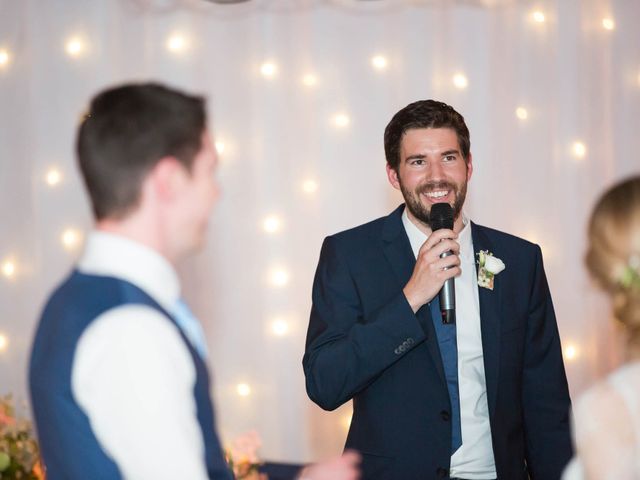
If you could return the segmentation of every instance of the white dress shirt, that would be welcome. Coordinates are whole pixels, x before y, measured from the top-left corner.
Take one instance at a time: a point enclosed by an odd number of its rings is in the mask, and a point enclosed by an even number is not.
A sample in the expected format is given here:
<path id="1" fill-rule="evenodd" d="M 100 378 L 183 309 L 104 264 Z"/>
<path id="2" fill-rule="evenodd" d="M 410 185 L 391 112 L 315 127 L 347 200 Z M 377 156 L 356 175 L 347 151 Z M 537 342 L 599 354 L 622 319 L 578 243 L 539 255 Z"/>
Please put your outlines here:
<path id="1" fill-rule="evenodd" d="M 461 275 L 455 279 L 456 311 L 456 328 L 458 359 L 458 385 L 460 398 L 462 445 L 451 457 L 450 476 L 474 480 L 496 479 L 496 471 L 492 445 L 486 389 L 480 319 L 479 297 L 470 222 L 463 216 L 464 226 L 457 240 L 460 245 Z M 428 237 L 409 219 L 405 208 L 402 218 L 405 229 L 415 256 Z"/>
<path id="2" fill-rule="evenodd" d="M 94 433 L 105 451 L 117 464 L 126 479 L 207 479 L 202 433 L 197 418 L 194 390 L 196 373 L 190 353 L 175 325 L 155 309 L 140 305 L 125 305 L 107 311 L 94 320 L 79 339 L 72 367 L 72 390 L 74 397 L 88 417 Z M 166 259 L 151 249 L 120 236 L 101 232 L 91 232 L 85 250 L 77 268 L 81 273 L 115 277 L 132 283 L 147 293 L 165 309 L 171 311 L 180 294 L 180 285 L 175 271 Z"/>

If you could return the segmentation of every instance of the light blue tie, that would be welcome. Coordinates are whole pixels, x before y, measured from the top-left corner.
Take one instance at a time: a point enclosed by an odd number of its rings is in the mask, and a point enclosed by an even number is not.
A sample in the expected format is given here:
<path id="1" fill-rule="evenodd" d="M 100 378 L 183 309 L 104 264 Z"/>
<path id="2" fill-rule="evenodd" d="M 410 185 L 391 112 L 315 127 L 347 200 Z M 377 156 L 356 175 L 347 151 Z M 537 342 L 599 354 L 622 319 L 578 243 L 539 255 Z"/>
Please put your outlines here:
<path id="1" fill-rule="evenodd" d="M 174 305 L 172 313 L 177 324 L 201 357 L 203 359 L 207 359 L 207 349 L 205 337 L 200 323 L 196 317 L 193 314 L 187 305 L 182 299 L 178 299 Z"/>
<path id="2" fill-rule="evenodd" d="M 437 295 L 429 304 L 443 364 L 451 405 L 452 448 L 451 453 L 455 453 L 462 444 L 458 379 L 456 328 L 455 323 L 443 325 L 439 299 Z"/>

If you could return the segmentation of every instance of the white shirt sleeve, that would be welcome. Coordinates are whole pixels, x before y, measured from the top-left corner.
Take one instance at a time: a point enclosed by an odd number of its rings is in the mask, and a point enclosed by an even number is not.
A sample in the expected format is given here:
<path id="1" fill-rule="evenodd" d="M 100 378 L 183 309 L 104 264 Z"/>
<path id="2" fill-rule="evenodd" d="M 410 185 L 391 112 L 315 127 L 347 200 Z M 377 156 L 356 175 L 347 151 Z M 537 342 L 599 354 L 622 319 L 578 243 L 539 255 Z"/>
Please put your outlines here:
<path id="1" fill-rule="evenodd" d="M 199 425 L 193 391 L 196 377 L 195 368 L 189 351 L 176 328 L 161 314 L 150 307 L 128 305 L 110 310 L 98 317 L 82 335 L 78 344 L 72 368 L 72 390 L 75 398 L 88 417 L 94 432 L 106 453 L 114 459 L 125 479 L 207 479 L 202 432 Z"/>

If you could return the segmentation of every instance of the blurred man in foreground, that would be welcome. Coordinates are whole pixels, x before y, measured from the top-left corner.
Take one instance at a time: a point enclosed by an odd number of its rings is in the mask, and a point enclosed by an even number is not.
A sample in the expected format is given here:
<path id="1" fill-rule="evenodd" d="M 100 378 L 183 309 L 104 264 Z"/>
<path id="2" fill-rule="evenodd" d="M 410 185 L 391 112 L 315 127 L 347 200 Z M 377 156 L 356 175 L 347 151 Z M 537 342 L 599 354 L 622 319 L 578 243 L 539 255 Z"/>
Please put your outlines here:
<path id="1" fill-rule="evenodd" d="M 231 479 L 216 431 L 206 359 L 207 351 L 202 329 L 182 300 L 175 264 L 204 245 L 209 216 L 220 192 L 214 178 L 217 157 L 207 130 L 204 100 L 155 84 L 127 85 L 107 90 L 95 97 L 77 135 L 77 151 L 80 168 L 89 194 L 96 223 L 78 265 L 50 297 L 39 324 L 31 355 L 30 380 L 32 403 L 48 479 Z M 349 456 L 310 469 L 304 474 L 311 479 L 325 479 L 327 468 L 334 479 L 357 479 L 355 456 Z"/>

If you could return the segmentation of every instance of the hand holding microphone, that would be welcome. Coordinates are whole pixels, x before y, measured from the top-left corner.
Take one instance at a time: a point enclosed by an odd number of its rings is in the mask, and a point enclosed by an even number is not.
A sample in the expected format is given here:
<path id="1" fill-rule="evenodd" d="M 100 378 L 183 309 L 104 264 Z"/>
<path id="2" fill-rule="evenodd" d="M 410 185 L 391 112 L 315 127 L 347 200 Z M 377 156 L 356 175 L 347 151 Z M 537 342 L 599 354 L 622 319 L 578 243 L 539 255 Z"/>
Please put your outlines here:
<path id="1" fill-rule="evenodd" d="M 454 278 L 452 277 L 446 279 L 439 293 L 439 301 L 443 324 L 451 324 L 455 323 L 455 287 Z M 430 218 L 432 233 L 444 229 L 452 230 L 454 224 L 453 211 L 451 206 L 447 203 L 439 203 L 432 206 L 430 214 Z M 441 259 L 453 255 L 453 251 L 447 251 L 439 255 Z"/>
<path id="2" fill-rule="evenodd" d="M 431 214 L 431 223 L 432 233 L 419 250 L 414 270 L 410 279 L 403 289 L 406 298 L 414 312 L 434 298 L 442 289 L 446 281 L 450 281 L 450 289 L 453 285 L 453 278 L 461 273 L 459 254 L 459 245 L 456 240 L 458 236 L 453 230 L 453 216 L 450 205 L 446 203 L 432 205 Z M 444 320 L 455 320 L 449 312 Z M 443 220 L 447 221 L 448 217 L 452 218 L 450 224 L 444 225 Z M 440 209 L 446 209 L 448 206 L 449 212 L 439 213 Z M 440 306 L 444 305 L 442 298 Z M 438 219 L 434 225 L 434 218 Z"/>

